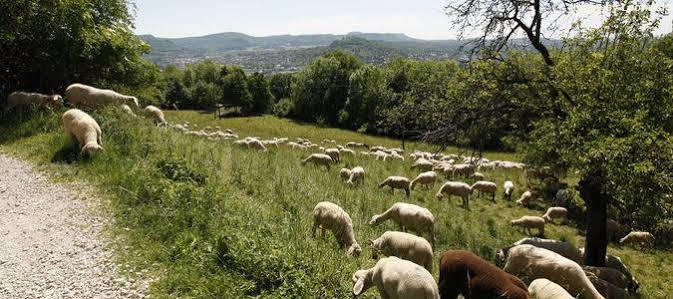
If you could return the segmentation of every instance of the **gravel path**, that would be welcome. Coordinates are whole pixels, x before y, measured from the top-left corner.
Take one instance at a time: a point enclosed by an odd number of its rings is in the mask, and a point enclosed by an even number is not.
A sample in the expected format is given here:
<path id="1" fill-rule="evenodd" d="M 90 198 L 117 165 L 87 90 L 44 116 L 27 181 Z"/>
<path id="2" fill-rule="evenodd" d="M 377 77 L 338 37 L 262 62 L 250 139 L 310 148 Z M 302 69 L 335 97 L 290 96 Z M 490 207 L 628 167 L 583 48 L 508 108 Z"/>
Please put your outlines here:
<path id="1" fill-rule="evenodd" d="M 40 172 L 24 162 L 0 154 L 0 298 L 141 298 L 148 284 L 125 279 L 117 274 L 117 265 L 111 262 L 112 253 L 100 235 L 104 224 L 103 219 L 95 215 L 97 201 L 87 197 L 76 190 L 68 190 L 79 188 L 50 183 Z"/>

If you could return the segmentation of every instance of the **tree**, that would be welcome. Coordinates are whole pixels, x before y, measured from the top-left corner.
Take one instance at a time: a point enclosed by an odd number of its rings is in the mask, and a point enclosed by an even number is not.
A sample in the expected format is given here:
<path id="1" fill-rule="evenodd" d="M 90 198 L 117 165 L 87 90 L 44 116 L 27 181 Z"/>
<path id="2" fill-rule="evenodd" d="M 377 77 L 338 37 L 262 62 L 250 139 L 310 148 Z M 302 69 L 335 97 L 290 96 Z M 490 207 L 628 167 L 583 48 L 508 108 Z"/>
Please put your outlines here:
<path id="1" fill-rule="evenodd" d="M 245 114 L 251 113 L 260 114 L 268 112 L 270 106 L 273 101 L 273 96 L 270 90 L 269 83 L 266 79 L 263 74 L 259 73 L 253 73 L 248 79 L 247 85 L 251 96 L 252 101 L 252 105 L 250 106 L 249 111 L 244 111 Z"/>
<path id="2" fill-rule="evenodd" d="M 392 96 L 392 92 L 388 89 L 384 72 L 380 69 L 373 65 L 367 65 L 352 73 L 349 79 L 349 86 L 348 97 L 344 107 L 340 112 L 339 121 L 342 127 L 358 130 L 362 132 L 374 132 L 379 111 L 379 106 L 385 101 Z"/>
<path id="3" fill-rule="evenodd" d="M 239 107 L 244 111 L 250 111 L 253 106 L 252 99 L 247 84 L 247 78 L 244 71 L 239 67 L 225 67 L 220 73 L 225 75 L 220 80 L 220 86 L 222 94 L 221 103 L 226 106 L 235 107 Z"/>
<path id="4" fill-rule="evenodd" d="M 282 99 L 290 97 L 291 91 L 292 74 L 288 73 L 278 73 L 272 75 L 269 80 L 270 90 L 273 95 L 276 102 L 280 101 Z"/>

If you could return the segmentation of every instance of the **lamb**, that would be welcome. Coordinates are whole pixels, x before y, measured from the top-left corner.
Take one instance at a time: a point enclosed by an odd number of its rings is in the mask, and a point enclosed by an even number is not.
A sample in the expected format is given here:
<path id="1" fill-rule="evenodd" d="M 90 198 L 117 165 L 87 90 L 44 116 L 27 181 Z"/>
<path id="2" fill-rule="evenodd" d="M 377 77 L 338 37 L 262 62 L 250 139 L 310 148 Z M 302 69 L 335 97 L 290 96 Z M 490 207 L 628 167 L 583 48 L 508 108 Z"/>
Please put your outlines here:
<path id="1" fill-rule="evenodd" d="M 361 248 L 355 238 L 352 221 L 349 215 L 339 206 L 330 202 L 325 201 L 317 204 L 313 211 L 313 219 L 312 236 L 315 237 L 316 228 L 321 227 L 321 234 L 323 234 L 326 229 L 331 231 L 337 240 L 341 248 L 347 248 L 346 253 L 349 256 L 355 256 L 360 254 Z"/>
<path id="2" fill-rule="evenodd" d="M 316 166 L 324 165 L 329 171 L 330 167 L 330 166 L 333 162 L 332 158 L 330 156 L 323 154 L 313 154 L 301 161 L 301 165 L 305 165 L 307 162 L 311 162 Z"/>
<path id="3" fill-rule="evenodd" d="M 606 267 L 600 267 L 584 266 L 583 268 L 585 272 L 589 272 L 595 275 L 599 278 L 608 282 L 620 288 L 624 289 L 635 290 L 635 284 L 633 280 L 628 278 L 628 277 L 618 270 L 612 268 Z"/>
<path id="4" fill-rule="evenodd" d="M 439 291 L 434 279 L 430 272 L 418 265 L 412 262 L 394 257 L 388 257 L 380 259 L 375 266 L 366 270 L 359 270 L 354 273 L 352 279 L 354 284 L 353 291 L 353 296 L 358 296 L 373 286 L 376 286 L 382 298 L 398 299 L 407 298 L 430 299 L 440 299 Z"/>
<path id="5" fill-rule="evenodd" d="M 327 148 L 329 149 L 325 149 L 324 152 L 325 154 L 331 157 L 334 162 L 339 163 L 340 161 L 340 153 L 339 149 L 333 148 Z"/>
<path id="6" fill-rule="evenodd" d="M 632 231 L 624 237 L 619 240 L 619 244 L 625 245 L 623 244 L 637 243 L 641 244 L 641 245 L 646 243 L 653 247 L 654 243 L 654 237 L 651 233 L 647 232 L 637 231 Z"/>
<path id="7" fill-rule="evenodd" d="M 542 278 L 533 280 L 527 289 L 532 299 L 575 299 L 575 297 L 571 296 L 564 288 L 553 282 L 547 279 Z"/>
<path id="8" fill-rule="evenodd" d="M 64 101 L 60 95 L 46 95 L 38 93 L 22 92 L 13 92 L 7 97 L 7 101 L 4 110 L 8 111 L 15 107 L 20 106 L 25 106 L 33 104 L 42 106 L 43 105 L 56 105 Z"/>
<path id="9" fill-rule="evenodd" d="M 62 118 L 66 133 L 69 135 L 73 144 L 79 144 L 82 153 L 92 156 L 96 153 L 104 150 L 102 146 L 102 132 L 100 127 L 94 119 L 86 113 L 77 109 L 70 109 L 63 114 Z"/>
<path id="10" fill-rule="evenodd" d="M 419 158 L 412 164 L 411 169 L 413 169 L 417 168 L 421 170 L 428 171 L 433 169 L 434 163 L 424 158 Z"/>
<path id="11" fill-rule="evenodd" d="M 524 228 L 527 234 L 530 234 L 530 229 L 534 228 L 538 229 L 540 237 L 544 235 L 544 229 L 545 221 L 542 217 L 532 216 L 522 216 L 521 218 L 509 221 L 512 226 L 519 226 Z"/>
<path id="12" fill-rule="evenodd" d="M 449 200 L 452 195 L 455 195 L 461 197 L 463 202 L 463 207 L 469 210 L 469 198 L 472 191 L 471 186 L 465 183 L 461 182 L 446 182 L 440 187 L 439 191 L 435 195 L 438 200 L 442 200 L 443 194 L 447 194 Z"/>
<path id="13" fill-rule="evenodd" d="M 521 195 L 520 199 L 516 201 L 517 204 L 526 206 L 525 205 L 533 198 L 533 195 L 531 191 L 526 191 Z"/>
<path id="14" fill-rule="evenodd" d="M 348 180 L 350 178 L 351 174 L 351 170 L 346 168 L 342 168 L 340 171 L 340 178 L 343 180 Z"/>
<path id="15" fill-rule="evenodd" d="M 121 110 L 126 113 L 133 116 L 136 116 L 132 109 L 127 105 L 126 104 L 122 104 L 121 106 Z M 173 126 L 173 128 L 184 131 L 186 130 L 186 127 L 185 127 L 181 125 L 175 125 L 177 126 Z"/>
<path id="16" fill-rule="evenodd" d="M 156 125 L 165 125 L 166 123 L 163 112 L 158 108 L 152 105 L 149 105 L 144 108 L 145 113 L 149 114 L 153 119 Z M 129 107 L 125 105 L 124 103 L 125 107 Z"/>
<path id="17" fill-rule="evenodd" d="M 505 181 L 503 185 L 504 192 L 504 196 L 502 196 L 508 200 L 511 200 L 511 197 L 514 191 L 515 187 L 513 182 L 511 181 Z"/>
<path id="18" fill-rule="evenodd" d="M 347 182 L 349 185 L 353 185 L 357 183 L 361 183 L 364 182 L 365 175 L 365 171 L 363 167 L 357 166 L 350 170 L 350 174 L 349 178 Z"/>
<path id="19" fill-rule="evenodd" d="M 388 256 L 395 256 L 402 259 L 408 260 L 422 266 L 430 272 L 432 271 L 433 250 L 430 243 L 426 240 L 424 238 L 403 232 L 393 231 L 387 231 L 378 238 L 370 241 L 372 249 L 372 259 L 378 259 L 378 255 L 381 254 Z"/>
<path id="20" fill-rule="evenodd" d="M 403 189 L 405 192 L 407 197 L 411 196 L 410 195 L 410 187 L 409 189 L 410 182 L 408 178 L 400 176 L 391 176 L 382 181 L 379 185 L 379 189 L 383 188 L 384 186 L 388 186 L 392 189 L 391 190 L 394 194 L 394 189 Z"/>
<path id="21" fill-rule="evenodd" d="M 589 279 L 593 285 L 598 291 L 600 294 L 606 298 L 613 299 L 625 299 L 629 298 L 628 293 L 622 288 L 620 288 L 598 277 L 594 274 L 590 272 L 585 272 L 585 274 Z"/>
<path id="22" fill-rule="evenodd" d="M 510 246 L 502 248 L 498 250 L 496 255 L 499 261 L 504 262 L 508 253 L 509 249 L 518 245 L 526 244 L 531 245 L 549 250 L 554 252 L 581 265 L 583 258 L 581 251 L 571 244 L 572 243 L 556 240 L 546 239 L 534 237 L 532 238 L 524 238 L 514 243 Z"/>
<path id="23" fill-rule="evenodd" d="M 439 272 L 439 280 L 438 284 L 440 293 L 442 298 L 457 298 L 458 294 L 462 294 L 466 298 L 493 298 L 516 299 L 525 299 L 529 298 L 527 289 L 524 283 L 519 279 L 491 264 L 471 252 L 462 250 L 451 250 L 443 253 L 440 259 Z"/>
<path id="24" fill-rule="evenodd" d="M 492 201 L 495 202 L 495 196 L 497 189 L 497 184 L 493 182 L 485 181 L 476 181 L 471 187 L 472 191 L 477 190 L 480 194 L 484 193 L 488 193 L 492 194 Z"/>
<path id="25" fill-rule="evenodd" d="M 525 276 L 534 279 L 541 278 L 545 278 L 565 288 L 571 294 L 576 295 L 580 295 L 584 298 L 594 299 L 598 298 L 605 299 L 593 285 L 582 269 L 577 263 L 549 250 L 531 245 L 523 244 L 511 248 L 507 257 L 506 263 L 503 270 L 511 274 L 518 276 Z"/>
<path id="26" fill-rule="evenodd" d="M 100 89 L 82 84 L 76 83 L 67 87 L 65 92 L 67 100 L 74 105 L 82 105 L 92 107 L 97 107 L 112 104 L 134 104 L 137 109 L 139 105 L 137 97 L 123 95 L 111 90 L 105 89 Z"/>
<path id="27" fill-rule="evenodd" d="M 374 215 L 370 221 L 370 225 L 374 226 L 389 219 L 391 219 L 399 225 L 401 231 L 406 232 L 407 228 L 416 232 L 419 236 L 426 231 L 430 236 L 431 243 L 434 248 L 434 217 L 431 212 L 427 209 L 416 205 L 398 202 L 394 204 L 387 210 L 383 213 L 378 215 Z"/>
<path id="28" fill-rule="evenodd" d="M 558 218 L 562 219 L 562 223 L 565 223 L 567 220 L 568 209 L 561 207 L 550 207 L 542 217 L 545 221 L 550 223 L 554 223 L 553 220 Z"/>
<path id="29" fill-rule="evenodd" d="M 433 184 L 436 182 L 437 178 L 437 173 L 433 171 L 428 171 L 420 174 L 414 179 L 411 181 L 410 185 L 410 189 L 413 190 L 416 184 L 426 185 L 429 189 L 429 185 Z"/>

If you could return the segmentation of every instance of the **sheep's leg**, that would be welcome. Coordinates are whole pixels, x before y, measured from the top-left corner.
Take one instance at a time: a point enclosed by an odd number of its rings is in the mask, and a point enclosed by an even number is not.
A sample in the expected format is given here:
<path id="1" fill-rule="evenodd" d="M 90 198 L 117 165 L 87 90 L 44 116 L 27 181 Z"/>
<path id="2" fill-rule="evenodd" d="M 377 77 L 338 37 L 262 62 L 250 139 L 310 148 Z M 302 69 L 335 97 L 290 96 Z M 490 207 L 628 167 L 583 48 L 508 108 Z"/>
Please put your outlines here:
<path id="1" fill-rule="evenodd" d="M 495 192 L 493 192 L 492 195 L 492 201 L 495 202 Z"/>
<path id="2" fill-rule="evenodd" d="M 316 228 L 318 227 L 317 223 L 314 222 L 314 224 L 312 228 L 312 237 L 315 238 L 315 236 Z"/>
<path id="3" fill-rule="evenodd" d="M 404 188 L 405 192 L 407 197 L 410 197 L 410 192 L 409 188 Z"/>

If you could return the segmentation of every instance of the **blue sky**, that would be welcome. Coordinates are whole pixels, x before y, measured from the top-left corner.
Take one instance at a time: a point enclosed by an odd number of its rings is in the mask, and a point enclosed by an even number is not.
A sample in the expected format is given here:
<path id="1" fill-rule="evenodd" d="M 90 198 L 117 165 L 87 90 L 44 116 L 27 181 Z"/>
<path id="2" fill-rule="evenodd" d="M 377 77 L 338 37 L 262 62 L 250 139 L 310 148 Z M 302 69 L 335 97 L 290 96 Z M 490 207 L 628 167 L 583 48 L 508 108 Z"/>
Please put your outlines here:
<path id="1" fill-rule="evenodd" d="M 176 37 L 197 36 L 228 31 L 239 32 L 257 36 L 288 34 L 312 34 L 323 33 L 344 34 L 352 31 L 373 32 L 401 32 L 417 38 L 430 39 L 440 39 L 455 38 L 456 34 L 451 28 L 448 17 L 443 14 L 442 9 L 447 1 L 441 0 L 344 0 L 336 1 L 314 0 L 176 0 L 137 0 L 136 34 L 151 34 L 161 37 Z M 671 16 L 662 21 L 660 32 L 671 32 Z"/>

